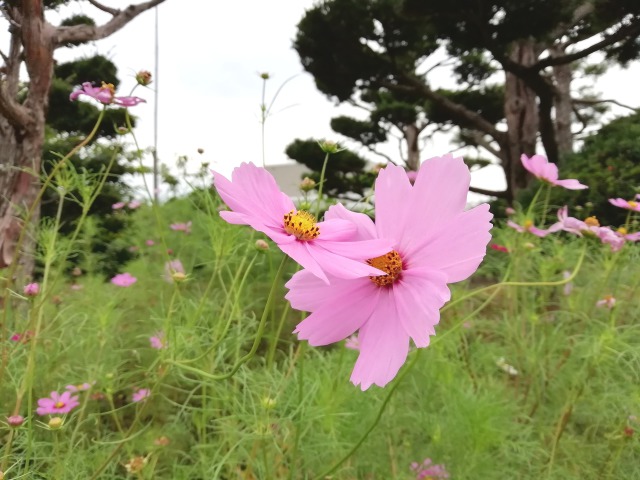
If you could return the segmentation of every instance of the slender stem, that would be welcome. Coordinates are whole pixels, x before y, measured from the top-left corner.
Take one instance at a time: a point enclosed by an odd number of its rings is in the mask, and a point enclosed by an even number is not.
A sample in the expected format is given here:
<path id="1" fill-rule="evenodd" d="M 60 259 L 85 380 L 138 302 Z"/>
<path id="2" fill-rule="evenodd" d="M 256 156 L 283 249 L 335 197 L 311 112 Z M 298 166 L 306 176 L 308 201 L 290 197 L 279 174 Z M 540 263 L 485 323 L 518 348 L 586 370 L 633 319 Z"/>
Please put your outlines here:
<path id="1" fill-rule="evenodd" d="M 323 186 L 325 179 L 326 169 L 330 153 L 326 153 L 321 172 L 319 184 L 318 189 L 318 195 L 316 207 L 316 211 L 315 213 L 317 219 L 320 213 L 322 197 L 323 190 Z"/>

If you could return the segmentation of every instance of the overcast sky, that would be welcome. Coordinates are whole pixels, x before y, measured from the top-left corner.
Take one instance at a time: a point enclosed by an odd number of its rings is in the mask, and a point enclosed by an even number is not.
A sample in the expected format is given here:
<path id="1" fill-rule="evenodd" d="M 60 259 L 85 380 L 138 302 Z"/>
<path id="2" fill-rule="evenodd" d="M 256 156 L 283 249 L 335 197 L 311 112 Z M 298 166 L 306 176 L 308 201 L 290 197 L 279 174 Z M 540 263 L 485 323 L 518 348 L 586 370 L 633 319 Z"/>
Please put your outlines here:
<path id="1" fill-rule="evenodd" d="M 284 148 L 295 138 L 336 138 L 328 123 L 339 110 L 316 89 L 312 77 L 304 72 L 292 44 L 297 24 L 305 12 L 314 2 L 310 0 L 241 0 L 222 2 L 207 0 L 167 0 L 158 8 L 159 28 L 159 75 L 152 85 L 159 93 L 158 153 L 162 162 L 172 165 L 179 155 L 187 155 L 194 168 L 204 160 L 225 174 L 242 161 L 262 162 L 260 116 L 262 81 L 258 73 L 269 72 L 266 100 L 268 104 L 282 83 L 293 77 L 282 89 L 273 107 L 273 114 L 266 122 L 266 157 L 269 164 L 286 163 Z M 55 57 L 60 61 L 94 53 L 106 55 L 118 66 L 122 93 L 126 93 L 134 85 L 133 74 L 142 69 L 154 71 L 154 46 L 155 12 L 148 10 L 117 33 L 94 44 L 69 50 L 60 49 Z M 640 91 L 637 87 L 640 70 L 637 64 L 628 70 L 614 69 L 595 88 L 607 98 L 614 98 L 634 106 L 640 106 Z M 142 148 L 153 145 L 153 91 L 136 90 L 147 102 L 131 110 L 139 119 L 137 137 Z M 447 153 L 452 148 L 443 137 L 427 141 L 423 157 L 427 158 Z M 498 169 L 474 176 L 474 184 L 486 187 L 500 187 L 502 179 Z M 109 18 L 86 2 L 74 3 L 74 9 L 93 17 L 100 23 Z M 110 7 L 123 8 L 132 2 L 119 0 L 100 0 Z M 387 153 L 397 156 L 397 146 L 386 148 Z M 199 148 L 205 149 L 203 155 L 196 153 Z"/>

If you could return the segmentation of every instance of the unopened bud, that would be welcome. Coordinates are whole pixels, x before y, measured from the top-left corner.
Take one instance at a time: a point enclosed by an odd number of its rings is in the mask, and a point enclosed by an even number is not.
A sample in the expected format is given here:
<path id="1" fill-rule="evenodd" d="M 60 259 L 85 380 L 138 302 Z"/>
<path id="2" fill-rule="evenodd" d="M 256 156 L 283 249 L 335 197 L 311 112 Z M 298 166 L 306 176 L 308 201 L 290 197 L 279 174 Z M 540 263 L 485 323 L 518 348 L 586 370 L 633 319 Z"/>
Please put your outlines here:
<path id="1" fill-rule="evenodd" d="M 299 187 L 301 191 L 306 192 L 313 190 L 316 186 L 316 182 L 312 179 L 308 177 L 305 177 L 301 182 Z"/>
<path id="2" fill-rule="evenodd" d="M 62 427 L 63 423 L 63 419 L 60 417 L 53 417 L 49 420 L 48 424 L 49 428 L 54 429 L 58 429 Z"/>
<path id="3" fill-rule="evenodd" d="M 152 75 L 149 71 L 143 70 L 142 70 L 136 74 L 135 78 L 138 84 L 142 85 L 143 86 L 147 86 L 152 83 Z"/>
<path id="4" fill-rule="evenodd" d="M 24 418 L 20 415 L 13 415 L 8 417 L 7 418 L 7 423 L 12 427 L 17 427 L 21 426 L 24 422 Z"/>
<path id="5" fill-rule="evenodd" d="M 338 143 L 332 141 L 326 140 L 325 140 L 318 142 L 318 143 L 320 147 L 323 151 L 324 152 L 328 154 L 334 154 L 339 152 L 343 150 L 344 149 L 340 147 Z"/>
<path id="6" fill-rule="evenodd" d="M 264 80 L 268 80 L 270 77 L 269 73 L 265 72 L 261 72 L 263 73 L 260 73 L 260 78 L 262 78 Z"/>
<path id="7" fill-rule="evenodd" d="M 24 286 L 23 291 L 24 295 L 28 297 L 34 297 L 38 295 L 40 290 L 39 284 L 34 282 L 35 283 L 31 283 Z"/>
<path id="8" fill-rule="evenodd" d="M 185 281 L 187 277 L 185 273 L 177 271 L 176 271 L 171 274 L 171 277 L 174 282 L 181 282 Z"/>
<path id="9" fill-rule="evenodd" d="M 198 148 L 197 151 L 198 154 L 202 154 L 204 153 L 204 149 L 202 148 Z"/>
<path id="10" fill-rule="evenodd" d="M 269 245 L 268 244 L 265 240 L 260 239 L 255 241 L 255 248 L 260 251 L 266 251 L 269 249 Z"/>

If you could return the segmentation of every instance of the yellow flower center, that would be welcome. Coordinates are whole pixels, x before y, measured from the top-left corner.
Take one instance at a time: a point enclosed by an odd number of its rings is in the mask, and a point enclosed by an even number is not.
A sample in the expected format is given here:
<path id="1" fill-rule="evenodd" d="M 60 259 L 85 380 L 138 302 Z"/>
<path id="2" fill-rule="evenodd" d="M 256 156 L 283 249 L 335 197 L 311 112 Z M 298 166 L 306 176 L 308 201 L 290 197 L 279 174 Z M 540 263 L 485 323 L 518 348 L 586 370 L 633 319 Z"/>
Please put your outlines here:
<path id="1" fill-rule="evenodd" d="M 629 201 L 627 202 L 630 208 L 634 209 L 638 206 L 638 202 L 633 201 Z"/>
<path id="2" fill-rule="evenodd" d="M 384 255 L 367 260 L 367 264 L 382 271 L 386 272 L 386 275 L 376 276 L 370 276 L 369 279 L 378 286 L 387 286 L 393 284 L 399 277 L 402 271 L 403 266 L 401 256 L 394 250 L 393 250 Z"/>
<path id="3" fill-rule="evenodd" d="M 108 84 L 104 82 L 102 82 L 102 84 L 101 88 L 104 89 L 109 90 L 113 96 L 114 94 L 115 96 L 115 89 L 114 85 L 110 83 Z"/>
<path id="4" fill-rule="evenodd" d="M 54 407 L 59 409 L 64 407 L 65 405 L 65 403 L 59 401 L 54 404 Z"/>
<path id="5" fill-rule="evenodd" d="M 587 218 L 584 221 L 586 225 L 591 227 L 592 226 L 598 227 L 600 226 L 599 222 L 595 216 L 591 216 Z"/>
<path id="6" fill-rule="evenodd" d="M 617 229 L 617 232 L 623 235 L 627 235 L 628 231 L 626 228 L 622 227 L 621 227 Z"/>
<path id="7" fill-rule="evenodd" d="M 530 220 L 526 220 L 523 225 L 524 229 L 528 231 L 533 225 L 533 221 Z"/>
<path id="8" fill-rule="evenodd" d="M 287 233 L 296 236 L 299 240 L 306 241 L 312 240 L 316 238 L 320 235 L 320 229 L 316 224 L 316 220 L 314 216 L 308 212 L 300 210 L 296 212 L 293 210 L 284 216 L 284 228 Z"/>

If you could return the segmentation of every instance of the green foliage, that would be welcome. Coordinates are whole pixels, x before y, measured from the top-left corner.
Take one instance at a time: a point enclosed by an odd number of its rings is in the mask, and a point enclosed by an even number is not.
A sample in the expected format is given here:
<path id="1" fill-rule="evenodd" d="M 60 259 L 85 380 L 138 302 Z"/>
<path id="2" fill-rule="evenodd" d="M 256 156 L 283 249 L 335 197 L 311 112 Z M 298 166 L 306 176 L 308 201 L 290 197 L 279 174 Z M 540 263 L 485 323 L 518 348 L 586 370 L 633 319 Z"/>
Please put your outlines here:
<path id="1" fill-rule="evenodd" d="M 329 165 L 326 172 L 323 192 L 333 197 L 350 192 L 359 195 L 363 195 L 366 189 L 373 184 L 374 177 L 373 172 L 365 172 L 366 161 L 349 150 L 343 150 L 329 156 Z M 312 139 L 304 140 L 297 139 L 286 147 L 285 153 L 292 159 L 308 167 L 313 172 L 309 177 L 319 183 L 323 163 L 325 158 L 325 154 L 318 145 L 318 141 Z"/>
<path id="2" fill-rule="evenodd" d="M 584 209 L 577 216 L 595 215 L 602 225 L 620 226 L 625 223 L 628 211 L 609 204 L 608 198 L 623 198 L 627 200 L 633 200 L 636 194 L 640 192 L 640 114 L 634 114 L 629 116 L 618 118 L 603 127 L 596 133 L 585 139 L 583 146 L 579 152 L 566 158 L 561 169 L 561 178 L 577 178 L 584 184 L 588 185 L 589 189 L 577 191 L 569 191 L 559 188 L 552 189 L 551 204 L 562 206 L 566 204 L 572 207 L 580 206 Z"/>

